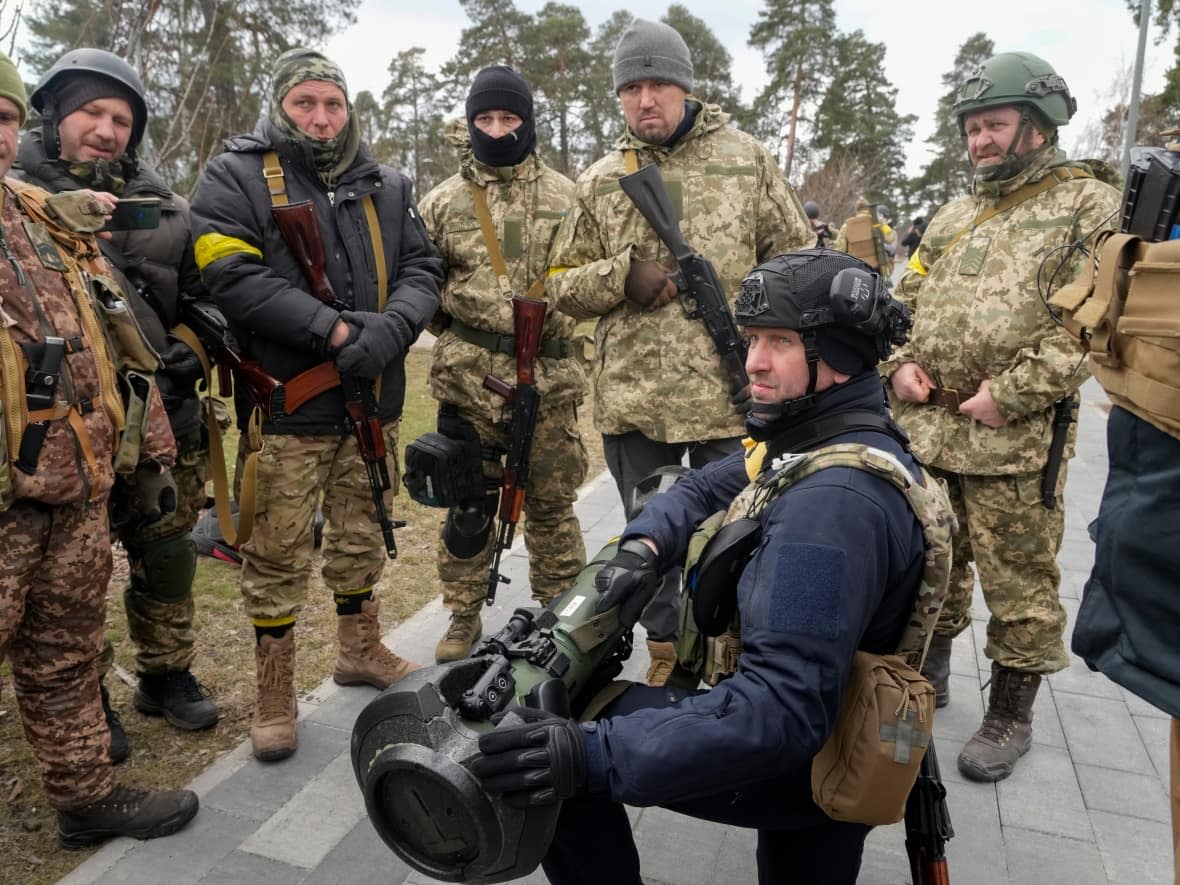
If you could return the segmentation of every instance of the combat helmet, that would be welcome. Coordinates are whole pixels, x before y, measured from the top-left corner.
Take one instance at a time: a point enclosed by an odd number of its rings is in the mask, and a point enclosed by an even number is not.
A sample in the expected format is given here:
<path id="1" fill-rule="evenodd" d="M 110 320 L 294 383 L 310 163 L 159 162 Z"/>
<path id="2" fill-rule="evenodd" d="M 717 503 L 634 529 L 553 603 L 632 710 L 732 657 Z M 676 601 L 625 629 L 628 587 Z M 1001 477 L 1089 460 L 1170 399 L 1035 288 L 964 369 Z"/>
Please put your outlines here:
<path id="1" fill-rule="evenodd" d="M 133 121 L 131 134 L 125 154 L 133 159 L 145 132 L 148 114 L 145 88 L 139 75 L 127 61 L 108 51 L 95 48 L 79 48 L 67 52 L 42 76 L 30 96 L 30 103 L 42 116 L 42 130 L 46 152 L 50 159 L 56 159 L 59 153 L 57 127 L 60 122 L 55 101 L 56 92 L 65 82 L 78 76 L 95 75 L 109 79 L 123 87 L 132 104 Z"/>
<path id="2" fill-rule="evenodd" d="M 898 345 L 905 342 L 911 323 L 909 310 L 892 297 L 882 277 L 862 261 L 842 251 L 817 248 L 779 255 L 756 266 L 743 280 L 734 313 L 737 325 L 798 330 L 804 347 L 810 377 L 806 395 L 782 404 L 775 410 L 785 415 L 795 414 L 813 405 L 820 358 L 839 373 L 855 375 L 873 368 Z M 760 403 L 758 411 L 767 412 Z"/>
<path id="3" fill-rule="evenodd" d="M 806 216 L 812 220 L 818 220 L 820 213 L 820 208 L 817 202 L 813 200 L 808 200 L 803 205 Z"/>
<path id="4" fill-rule="evenodd" d="M 965 115 L 975 111 L 1007 105 L 1027 106 L 1038 114 L 1043 125 L 1053 128 L 1067 125 L 1077 109 L 1077 103 L 1064 79 L 1043 59 L 1028 52 L 1008 52 L 995 55 L 985 61 L 973 71 L 959 89 L 952 110 L 958 121 L 961 133 L 965 135 Z"/>

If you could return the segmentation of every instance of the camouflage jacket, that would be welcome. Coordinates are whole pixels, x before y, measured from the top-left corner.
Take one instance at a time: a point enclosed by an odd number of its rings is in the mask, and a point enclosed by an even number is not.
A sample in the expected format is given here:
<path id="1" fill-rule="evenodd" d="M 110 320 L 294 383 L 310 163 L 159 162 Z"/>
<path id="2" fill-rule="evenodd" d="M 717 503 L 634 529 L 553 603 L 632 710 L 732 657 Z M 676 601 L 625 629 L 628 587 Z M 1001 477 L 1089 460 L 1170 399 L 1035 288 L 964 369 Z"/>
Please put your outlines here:
<path id="1" fill-rule="evenodd" d="M 475 209 L 471 186 L 483 187 L 498 240 L 508 270 L 513 293 L 523 295 L 537 279 L 545 280 L 549 251 L 559 223 L 573 199 L 574 183 L 544 164 L 535 153 L 503 174 L 477 161 L 472 154 L 465 122 L 461 126 L 448 126 L 447 138 L 460 149 L 460 172 L 435 187 L 419 204 L 420 214 L 443 259 L 445 278 L 441 300 L 442 325 L 454 319 L 474 328 L 507 336 L 514 333 L 512 302 L 501 293 Z M 508 418 L 504 399 L 482 387 L 482 379 L 489 373 L 511 383 L 515 375 L 515 357 L 468 342 L 448 328 L 442 331 L 433 349 L 430 382 L 433 397 L 482 414 L 495 423 Z M 544 408 L 583 400 L 586 374 L 573 352 L 565 358 L 537 357 L 536 366 L 537 381 Z M 544 339 L 571 339 L 575 321 L 549 304 L 543 332 Z"/>
<path id="2" fill-rule="evenodd" d="M 46 226 L 29 218 L 7 186 L 0 195 L 3 203 L 0 225 L 10 260 L 0 262 L 0 318 L 17 348 L 42 342 L 49 336 L 60 337 L 68 343 L 54 393 L 55 404 L 63 413 L 50 419 L 34 474 L 11 470 L 13 498 L 55 506 L 77 504 L 106 497 L 114 481 L 112 462 L 116 441 L 115 425 L 103 402 L 103 391 L 119 393 L 111 365 L 111 352 L 104 340 L 96 344 L 84 323 L 76 300 L 60 270 L 61 248 Z M 151 388 L 140 456 L 169 467 L 174 462 L 175 444 L 159 394 Z M 25 279 L 17 276 L 16 265 Z"/>
<path id="3" fill-rule="evenodd" d="M 603 434 L 620 434 L 636 430 L 656 441 L 684 442 L 744 435 L 744 420 L 729 404 L 727 383 L 711 339 L 700 321 L 687 319 L 678 301 L 646 313 L 624 299 L 624 283 L 632 260 L 657 259 L 673 269 L 674 259 L 616 182 L 626 172 L 624 150 L 637 150 L 639 165 L 658 164 L 678 212 L 685 239 L 712 261 L 732 306 L 744 275 L 758 262 L 781 252 L 811 247 L 816 239 L 801 205 L 768 151 L 752 137 L 726 125 L 730 117 L 715 106 L 698 104 L 695 126 L 671 148 L 644 143 L 628 131 L 616 142 L 616 149 L 590 167 L 579 179 L 575 204 L 559 230 L 551 260 L 550 293 L 557 306 L 579 319 L 598 318 L 594 369 L 595 426 Z"/>
<path id="4" fill-rule="evenodd" d="M 1052 432 L 1053 402 L 1078 388 L 1088 375 L 1082 347 L 1053 321 L 1041 299 L 1045 288 L 1069 282 L 1083 266 L 1084 254 L 1066 247 L 1102 228 L 1120 202 L 1116 189 L 1093 178 L 1067 179 L 970 229 L 973 219 L 1021 186 L 1070 168 L 1062 152 L 1048 145 L 1020 175 L 1002 182 L 976 182 L 974 194 L 947 204 L 934 216 L 896 292 L 915 311 L 910 343 L 895 350 L 879 369 L 886 377 L 905 362 L 916 362 L 941 386 L 973 392 L 985 378 L 1006 425 L 993 429 L 941 407 L 897 402 L 897 419 L 911 436 L 913 446 L 925 462 L 952 472 L 985 475 L 1033 473 L 1044 468 Z M 1075 427 L 1066 452 L 1071 457 Z"/>

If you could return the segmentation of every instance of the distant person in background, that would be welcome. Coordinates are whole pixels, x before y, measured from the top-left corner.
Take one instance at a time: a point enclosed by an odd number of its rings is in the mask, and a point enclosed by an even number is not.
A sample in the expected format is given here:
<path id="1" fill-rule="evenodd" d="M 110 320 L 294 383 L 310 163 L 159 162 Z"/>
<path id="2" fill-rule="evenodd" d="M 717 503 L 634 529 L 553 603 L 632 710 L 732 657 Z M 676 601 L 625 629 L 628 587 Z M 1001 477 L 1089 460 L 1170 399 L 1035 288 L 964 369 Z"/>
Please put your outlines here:
<path id="1" fill-rule="evenodd" d="M 826 221 L 820 219 L 820 208 L 817 202 L 809 200 L 804 203 L 805 212 L 817 239 L 815 246 L 819 248 L 828 248 L 836 236 Z"/>
<path id="2" fill-rule="evenodd" d="M 901 241 L 901 245 L 907 250 L 907 257 L 913 255 L 920 243 L 926 227 L 926 221 L 924 217 L 918 216 L 913 219 L 904 237 Z"/>

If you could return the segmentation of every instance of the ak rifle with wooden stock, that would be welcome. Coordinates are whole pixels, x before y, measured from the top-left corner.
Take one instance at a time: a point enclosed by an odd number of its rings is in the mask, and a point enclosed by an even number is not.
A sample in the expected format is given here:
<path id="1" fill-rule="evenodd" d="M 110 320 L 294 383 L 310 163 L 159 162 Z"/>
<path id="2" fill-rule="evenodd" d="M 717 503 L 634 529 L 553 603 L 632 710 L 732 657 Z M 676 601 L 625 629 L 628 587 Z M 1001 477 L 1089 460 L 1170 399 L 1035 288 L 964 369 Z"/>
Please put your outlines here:
<path id="1" fill-rule="evenodd" d="M 657 165 L 650 164 L 618 179 L 621 188 L 675 258 L 678 268 L 670 277 L 678 288 L 678 296 L 689 319 L 700 319 L 713 342 L 729 384 L 731 398 L 737 403 L 750 385 L 745 366 L 747 348 L 737 328 L 721 283 L 711 262 L 692 248 L 681 232 L 672 202 Z"/>
<path id="2" fill-rule="evenodd" d="M 910 864 L 913 885 L 951 885 L 946 854 L 946 844 L 954 835 L 946 799 L 946 789 L 942 780 L 933 740 L 931 740 L 922 759 L 917 779 L 907 799 L 904 822 L 906 838 L 905 845 Z"/>
<path id="3" fill-rule="evenodd" d="M 508 449 L 505 459 L 498 512 L 499 526 L 489 573 L 486 600 L 488 606 L 493 604 L 499 583 L 509 583 L 509 579 L 499 573 L 502 553 L 512 545 L 516 525 L 519 521 L 529 477 L 531 451 L 540 405 L 540 395 L 536 388 L 535 361 L 541 345 L 541 337 L 547 306 L 546 301 L 515 295 L 512 300 L 514 325 L 514 352 L 516 363 L 516 384 L 510 385 L 490 374 L 484 377 L 483 386 L 505 398 L 512 408 Z"/>
<path id="4" fill-rule="evenodd" d="M 246 386 L 253 401 L 269 419 L 285 414 L 286 394 L 283 383 L 268 374 L 258 363 L 243 357 L 238 343 L 220 311 L 208 303 L 189 298 L 182 298 L 180 309 L 180 320 L 191 329 L 212 359 L 217 369 L 219 389 L 224 397 L 232 395 L 234 380 Z"/>
<path id="5" fill-rule="evenodd" d="M 348 426 L 357 440 L 358 450 L 365 467 L 378 522 L 389 559 L 397 559 L 397 549 L 393 529 L 406 525 L 400 521 L 394 522 L 385 507 L 384 494 L 391 486 L 385 459 L 386 451 L 378 411 L 374 381 L 342 373 L 340 379 Z M 351 310 L 352 306 L 338 299 L 326 274 L 326 257 L 312 202 L 305 200 L 279 206 L 272 206 L 272 214 L 281 235 L 300 265 L 313 296 L 338 311 Z"/>

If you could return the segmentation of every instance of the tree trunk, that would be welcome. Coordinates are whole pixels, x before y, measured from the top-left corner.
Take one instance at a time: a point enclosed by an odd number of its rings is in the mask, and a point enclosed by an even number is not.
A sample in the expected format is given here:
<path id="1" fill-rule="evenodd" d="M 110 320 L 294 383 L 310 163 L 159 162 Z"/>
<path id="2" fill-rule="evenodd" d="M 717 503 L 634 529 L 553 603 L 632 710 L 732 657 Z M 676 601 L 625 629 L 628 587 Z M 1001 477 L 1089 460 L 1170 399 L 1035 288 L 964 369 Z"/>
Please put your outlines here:
<path id="1" fill-rule="evenodd" d="M 789 180 L 792 168 L 796 137 L 799 112 L 801 101 L 803 78 L 803 66 L 800 62 L 797 68 L 793 89 L 792 104 L 788 126 L 787 147 L 784 172 L 784 176 Z"/>

